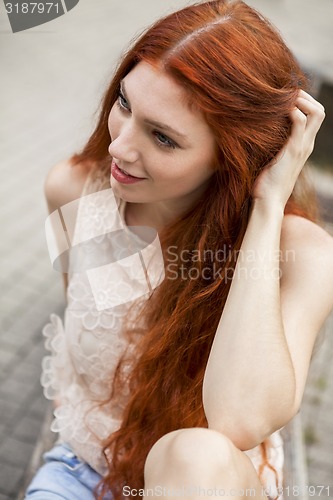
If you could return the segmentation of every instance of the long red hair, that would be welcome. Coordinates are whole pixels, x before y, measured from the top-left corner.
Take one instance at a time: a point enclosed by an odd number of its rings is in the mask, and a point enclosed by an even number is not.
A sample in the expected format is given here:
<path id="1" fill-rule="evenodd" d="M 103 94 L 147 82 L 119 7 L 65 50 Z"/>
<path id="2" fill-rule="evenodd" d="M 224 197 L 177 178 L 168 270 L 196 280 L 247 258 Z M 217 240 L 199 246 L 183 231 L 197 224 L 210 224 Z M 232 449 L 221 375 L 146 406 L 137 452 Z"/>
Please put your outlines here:
<path id="1" fill-rule="evenodd" d="M 109 464 L 109 471 L 104 480 L 99 499 L 110 489 L 116 500 L 121 498 L 124 484 L 139 489 L 144 487 L 144 463 L 150 449 L 161 436 L 175 429 L 193 427 L 208 427 L 202 403 L 202 384 L 209 353 L 230 286 L 230 279 L 214 275 L 212 262 L 192 261 L 187 265 L 197 269 L 197 279 L 169 279 L 168 248 L 172 247 L 179 256 L 184 249 L 203 254 L 208 250 L 215 256 L 222 247 L 232 250 L 229 255 L 236 255 L 241 245 L 248 221 L 253 184 L 261 170 L 271 162 L 286 142 L 291 130 L 290 114 L 300 88 L 306 88 L 306 79 L 298 64 L 278 33 L 263 16 L 241 1 L 216 0 L 189 6 L 158 21 L 139 38 L 123 58 L 104 97 L 100 117 L 95 130 L 82 152 L 73 157 L 74 162 L 90 165 L 109 176 L 110 160 L 108 149 L 110 139 L 107 123 L 110 111 L 117 98 L 121 80 L 141 61 L 158 64 L 181 86 L 186 89 L 189 102 L 202 112 L 216 140 L 216 156 L 213 167 L 215 171 L 205 192 L 198 202 L 159 235 L 165 259 L 166 277 L 146 302 L 141 312 L 145 326 L 132 330 L 139 334 L 135 361 L 129 379 L 130 394 L 121 425 L 104 443 L 104 452 Z M 315 199 L 306 188 L 302 176 L 284 211 L 316 220 Z M 124 383 L 120 360 L 111 388 L 110 400 L 121 390 Z M 235 259 L 227 257 L 223 265 L 222 275 L 235 266 Z M 211 275 L 203 277 L 202 269 L 211 265 Z"/>

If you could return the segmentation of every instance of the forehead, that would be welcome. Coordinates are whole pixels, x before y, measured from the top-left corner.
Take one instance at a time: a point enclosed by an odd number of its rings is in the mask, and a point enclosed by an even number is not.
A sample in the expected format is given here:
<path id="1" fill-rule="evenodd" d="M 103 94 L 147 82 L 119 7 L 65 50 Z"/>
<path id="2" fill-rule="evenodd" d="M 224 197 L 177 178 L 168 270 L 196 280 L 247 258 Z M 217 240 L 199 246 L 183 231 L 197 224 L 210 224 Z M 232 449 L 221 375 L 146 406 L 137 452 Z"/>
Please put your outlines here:
<path id="1" fill-rule="evenodd" d="M 123 80 L 127 96 L 130 102 L 132 112 L 137 114 L 139 118 L 157 121 L 173 127 L 186 135 L 195 134 L 211 135 L 210 130 L 202 114 L 189 104 L 189 96 L 183 87 L 179 84 L 161 68 L 142 61 L 135 66 L 127 76 Z"/>
<path id="2" fill-rule="evenodd" d="M 157 98 L 160 104 L 166 103 L 170 104 L 170 100 L 180 102 L 186 106 L 188 101 L 188 95 L 184 89 L 167 73 L 163 70 L 161 66 L 149 64 L 148 62 L 142 61 L 136 65 L 124 79 L 126 87 L 132 85 L 132 82 L 137 87 L 136 94 L 139 95 L 141 90 L 145 90 L 145 95 L 147 98 L 151 95 L 152 98 Z"/>

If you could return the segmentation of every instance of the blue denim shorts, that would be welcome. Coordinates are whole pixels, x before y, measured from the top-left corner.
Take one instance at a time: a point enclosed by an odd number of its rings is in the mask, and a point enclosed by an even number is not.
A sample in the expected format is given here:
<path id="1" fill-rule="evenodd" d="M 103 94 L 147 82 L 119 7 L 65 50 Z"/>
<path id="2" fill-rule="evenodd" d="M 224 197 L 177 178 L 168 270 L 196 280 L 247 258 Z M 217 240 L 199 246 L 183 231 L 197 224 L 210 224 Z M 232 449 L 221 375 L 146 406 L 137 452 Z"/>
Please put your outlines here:
<path id="1" fill-rule="evenodd" d="M 43 454 L 44 464 L 37 472 L 27 489 L 25 499 L 32 500 L 79 500 L 95 500 L 93 492 L 102 477 L 85 462 L 78 459 L 68 444 L 63 443 L 57 444 L 49 451 Z M 112 493 L 102 497 L 106 500 L 113 500 Z"/>

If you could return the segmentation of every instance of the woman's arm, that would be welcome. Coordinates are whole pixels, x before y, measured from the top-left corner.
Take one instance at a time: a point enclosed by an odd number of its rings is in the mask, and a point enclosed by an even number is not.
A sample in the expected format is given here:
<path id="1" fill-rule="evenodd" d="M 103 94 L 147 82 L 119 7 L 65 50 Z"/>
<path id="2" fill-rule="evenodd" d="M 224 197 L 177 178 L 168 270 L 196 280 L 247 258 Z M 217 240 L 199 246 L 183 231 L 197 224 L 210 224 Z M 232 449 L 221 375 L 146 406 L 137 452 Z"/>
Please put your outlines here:
<path id="1" fill-rule="evenodd" d="M 264 440 L 267 436 L 287 423 L 298 410 L 303 392 L 313 345 L 319 329 L 333 305 L 333 240 L 315 224 L 305 221 L 305 226 L 299 223 L 300 217 L 283 215 L 285 206 L 304 163 L 312 150 L 315 136 L 324 117 L 322 107 L 306 94 L 302 92 L 292 116 L 293 126 L 291 137 L 276 162 L 260 175 L 254 187 L 252 211 L 236 265 L 234 277 L 215 337 L 206 369 L 203 387 L 203 403 L 209 427 L 224 433 L 241 449 L 250 449 Z M 320 250 L 321 260 L 315 267 L 313 254 Z M 327 298 L 323 301 L 320 294 L 324 292 Z M 280 281 L 279 268 L 283 273 Z M 310 241 L 315 234 L 315 242 Z"/>

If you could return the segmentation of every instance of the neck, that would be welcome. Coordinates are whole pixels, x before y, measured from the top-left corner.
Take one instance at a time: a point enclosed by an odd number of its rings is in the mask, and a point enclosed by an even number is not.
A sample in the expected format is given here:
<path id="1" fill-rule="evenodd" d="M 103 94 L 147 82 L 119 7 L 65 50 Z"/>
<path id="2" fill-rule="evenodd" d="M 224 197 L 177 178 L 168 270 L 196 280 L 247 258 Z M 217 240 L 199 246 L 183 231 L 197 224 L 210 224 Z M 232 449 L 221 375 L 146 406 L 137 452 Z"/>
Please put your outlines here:
<path id="1" fill-rule="evenodd" d="M 177 200 L 172 201 L 168 200 L 167 202 L 162 201 L 145 203 L 126 203 L 125 216 L 126 224 L 130 226 L 145 226 L 152 227 L 159 233 L 169 224 L 173 222 L 185 212 L 186 212 L 191 205 L 182 203 Z"/>
<path id="2" fill-rule="evenodd" d="M 125 220 L 127 225 L 134 226 L 147 226 L 152 227 L 159 233 L 168 225 L 176 220 L 183 214 L 189 210 L 198 200 L 208 185 L 206 184 L 184 197 L 182 197 L 165 200 L 140 203 L 133 203 L 127 202 L 125 210 Z"/>

